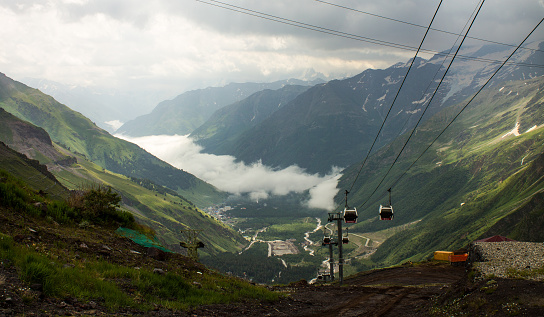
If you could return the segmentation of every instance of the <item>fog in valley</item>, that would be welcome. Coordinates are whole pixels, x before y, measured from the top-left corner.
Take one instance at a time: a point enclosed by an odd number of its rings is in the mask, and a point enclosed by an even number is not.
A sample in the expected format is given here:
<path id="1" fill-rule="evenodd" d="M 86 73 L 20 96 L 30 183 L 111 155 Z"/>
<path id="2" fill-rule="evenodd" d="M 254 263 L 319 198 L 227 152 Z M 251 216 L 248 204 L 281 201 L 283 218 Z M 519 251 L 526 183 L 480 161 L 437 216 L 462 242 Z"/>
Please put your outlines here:
<path id="1" fill-rule="evenodd" d="M 116 136 L 138 145 L 154 155 L 176 167 L 184 170 L 213 185 L 219 189 L 235 195 L 242 195 L 247 194 L 253 200 L 265 199 L 273 195 L 279 196 L 291 193 L 302 193 L 309 189 L 310 199 L 301 203 L 310 208 L 319 208 L 329 210 L 334 208 L 333 198 L 337 191 L 337 186 L 341 168 L 333 167 L 327 175 L 309 174 L 303 169 L 294 165 L 282 169 L 278 169 L 263 165 L 260 161 L 248 164 L 236 161 L 235 157 L 226 155 L 217 155 L 202 153 L 202 147 L 196 144 L 187 136 L 173 135 L 162 135 L 139 137 L 129 137 L 121 135 Z"/>

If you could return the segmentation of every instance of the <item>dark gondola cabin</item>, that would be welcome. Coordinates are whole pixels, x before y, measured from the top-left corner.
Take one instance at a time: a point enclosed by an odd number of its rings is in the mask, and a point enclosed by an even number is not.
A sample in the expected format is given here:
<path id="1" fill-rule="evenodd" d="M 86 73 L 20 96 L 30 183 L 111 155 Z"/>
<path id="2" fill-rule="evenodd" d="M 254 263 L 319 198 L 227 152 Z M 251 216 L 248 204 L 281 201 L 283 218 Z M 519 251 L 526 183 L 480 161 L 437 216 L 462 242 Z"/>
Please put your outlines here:
<path id="1" fill-rule="evenodd" d="M 342 243 L 344 244 L 348 244 L 349 242 L 349 238 L 347 236 L 343 236 L 345 237 L 342 237 Z"/>
<path id="2" fill-rule="evenodd" d="M 331 242 L 331 237 L 327 236 L 326 235 L 323 239 L 323 244 L 325 245 L 329 245 Z"/>
<path id="3" fill-rule="evenodd" d="M 347 223 L 356 223 L 358 217 L 356 208 L 345 208 L 344 213 L 344 221 Z"/>
<path id="4" fill-rule="evenodd" d="M 392 220 L 393 218 L 393 207 L 391 206 L 384 206 L 380 205 L 380 206 L 379 212 L 380 220 Z"/>

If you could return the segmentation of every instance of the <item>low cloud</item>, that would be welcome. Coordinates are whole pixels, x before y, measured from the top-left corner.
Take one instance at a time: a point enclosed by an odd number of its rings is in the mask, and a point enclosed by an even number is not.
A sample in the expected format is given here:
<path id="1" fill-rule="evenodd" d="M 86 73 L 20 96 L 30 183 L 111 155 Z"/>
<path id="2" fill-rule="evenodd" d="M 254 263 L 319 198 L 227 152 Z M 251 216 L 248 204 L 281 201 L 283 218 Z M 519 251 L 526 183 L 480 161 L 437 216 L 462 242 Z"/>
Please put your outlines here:
<path id="1" fill-rule="evenodd" d="M 178 168 L 182 169 L 215 186 L 222 190 L 236 195 L 247 194 L 254 200 L 263 199 L 273 195 L 285 195 L 293 192 L 300 193 L 309 190 L 311 197 L 305 204 L 312 208 L 318 208 L 330 210 L 334 207 L 333 198 L 337 191 L 336 186 L 340 177 L 339 168 L 333 168 L 329 174 L 324 176 L 317 174 L 309 174 L 303 169 L 295 165 L 282 169 L 275 169 L 265 165 L 259 161 L 248 165 L 241 162 L 236 162 L 233 156 L 223 155 L 219 156 L 205 153 L 201 153 L 202 147 L 196 144 L 188 137 L 179 135 L 169 136 L 165 135 L 140 137 L 134 138 L 121 135 L 116 136 L 138 145 L 154 155 Z"/>

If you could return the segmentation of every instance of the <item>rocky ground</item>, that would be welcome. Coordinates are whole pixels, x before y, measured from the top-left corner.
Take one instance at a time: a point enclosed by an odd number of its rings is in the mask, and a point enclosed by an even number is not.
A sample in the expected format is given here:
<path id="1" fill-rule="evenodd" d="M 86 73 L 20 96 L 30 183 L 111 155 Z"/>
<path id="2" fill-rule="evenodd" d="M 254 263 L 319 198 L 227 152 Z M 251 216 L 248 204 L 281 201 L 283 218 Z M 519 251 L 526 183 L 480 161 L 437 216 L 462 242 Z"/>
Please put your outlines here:
<path id="1" fill-rule="evenodd" d="M 145 312 L 121 308 L 114 312 L 108 310 L 99 298 L 86 301 L 70 298 L 53 298 L 43 295 L 40 285 L 29 285 L 21 281 L 17 272 L 10 263 L 0 262 L 0 316 L 87 316 L 91 315 L 132 316 L 136 315 L 151 316 L 449 316 L 544 316 L 544 282 L 525 278 L 503 278 L 496 276 L 487 276 L 461 266 L 453 266 L 444 262 L 407 263 L 402 266 L 360 273 L 345 279 L 343 286 L 332 284 L 309 285 L 304 280 L 287 286 L 270 286 L 275 290 L 285 295 L 279 301 L 263 302 L 248 301 L 234 304 L 201 306 L 189 311 L 172 311 L 156 305 L 155 310 Z M 97 241 L 96 232 L 85 230 L 86 234 L 66 232 L 55 226 L 29 222 L 21 216 L 10 216 L 0 213 L 0 231 L 15 237 L 16 241 L 38 248 L 64 247 L 66 253 L 80 257 L 99 257 L 128 266 L 144 266 L 167 270 L 172 263 L 190 270 L 202 271 L 206 268 L 183 257 L 176 255 L 163 262 L 146 253 L 150 251 L 125 238 L 104 234 Z"/>

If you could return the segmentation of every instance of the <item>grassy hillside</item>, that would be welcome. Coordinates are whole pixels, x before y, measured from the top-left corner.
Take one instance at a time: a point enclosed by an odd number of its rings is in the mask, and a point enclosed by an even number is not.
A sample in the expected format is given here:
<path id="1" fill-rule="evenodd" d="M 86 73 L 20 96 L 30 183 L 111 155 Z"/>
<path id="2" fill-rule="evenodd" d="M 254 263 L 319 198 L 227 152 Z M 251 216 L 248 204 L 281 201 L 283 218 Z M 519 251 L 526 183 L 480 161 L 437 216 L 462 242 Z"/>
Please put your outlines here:
<path id="1" fill-rule="evenodd" d="M 154 228 L 160 241 L 170 249 L 180 251 L 179 242 L 183 239 L 180 230 L 188 228 L 204 230 L 200 238 L 207 246 L 200 253 L 209 254 L 228 251 L 237 251 L 246 241 L 230 228 L 201 212 L 194 203 L 175 191 L 157 184 L 150 180 L 124 176 L 110 171 L 88 160 L 52 143 L 47 133 L 42 129 L 20 119 L 0 109 L 0 122 L 3 128 L 0 132 L 0 140 L 6 142 L 15 149 L 25 151 L 27 156 L 39 159 L 48 166 L 41 165 L 38 160 L 32 160 L 2 145 L 0 155 L 1 168 L 28 182 L 36 190 L 41 190 L 42 194 L 64 199 L 69 196 L 68 188 L 74 190 L 84 190 L 102 184 L 113 188 L 122 198 L 122 208 L 136 216 L 139 222 Z"/>
<path id="2" fill-rule="evenodd" d="M 222 304 L 251 300 L 273 300 L 279 298 L 277 294 L 238 279 L 223 276 L 178 254 L 165 254 L 160 258 L 148 254 L 148 249 L 116 234 L 112 223 L 92 222 L 85 226 L 78 225 L 81 215 L 65 201 L 52 200 L 29 188 L 27 184 L 4 171 L 0 171 L 0 267 L 0 276 L 2 276 L 3 312 L 9 315 L 43 314 L 50 315 L 134 315 L 149 314 L 151 310 L 160 315 L 182 314 L 196 306 L 208 304 Z M 37 202 L 48 210 L 44 215 L 43 208 L 36 208 Z"/>
<path id="3" fill-rule="evenodd" d="M 0 142 L 0 168 L 5 171 L 21 179 L 25 179 L 28 186 L 33 190 L 47 192 L 50 196 L 58 199 L 67 198 L 69 194 L 68 189 L 62 185 L 56 179 L 47 169 L 45 166 L 40 164 L 38 160 L 29 159 L 25 156 L 9 148 L 2 142 Z"/>
<path id="4" fill-rule="evenodd" d="M 147 179 L 175 190 L 202 206 L 222 201 L 226 195 L 190 174 L 175 168 L 153 156 L 136 145 L 114 137 L 98 127 L 82 115 L 59 103 L 51 97 L 0 74 L 0 107 L 18 117 L 44 129 L 50 136 L 52 140 L 74 153 L 78 153 L 106 169 L 128 176 Z M 198 194 L 197 189 L 204 191 L 203 195 Z"/>
<path id="5" fill-rule="evenodd" d="M 476 239 L 492 233 L 520 237 L 524 239 L 541 241 L 535 230 L 528 230 L 530 221 L 525 217 L 532 216 L 537 225 L 541 215 L 540 191 L 544 190 L 544 185 L 541 180 L 544 131 L 541 126 L 544 121 L 544 78 L 505 83 L 486 90 L 473 102 L 415 165 L 403 175 L 409 166 L 466 103 L 451 107 L 435 115 L 419 128 L 406 150 L 374 196 L 369 197 L 386 173 L 407 137 L 405 136 L 380 151 L 367 162 L 350 196 L 350 204 L 359 208 L 360 222 L 354 227 L 363 232 L 376 231 L 395 225 L 419 221 L 412 229 L 394 235 L 381 246 L 372 258 L 373 262 L 383 265 L 398 263 L 407 259 L 417 260 L 429 256 L 433 250 L 459 248 Z M 387 189 L 394 184 L 391 195 L 396 218 L 391 222 L 377 220 L 379 204 L 387 204 Z M 341 181 L 340 188 L 350 188 L 360 165 L 348 170 Z"/>
<path id="6" fill-rule="evenodd" d="M 295 86 L 289 85 L 277 90 L 262 90 L 242 100 L 217 110 L 213 114 L 207 121 L 193 131 L 190 136 L 205 148 L 206 152 L 218 154 L 228 153 L 237 137 L 252 127 L 256 126 L 298 95 L 309 88 L 305 86 Z"/>
<path id="7" fill-rule="evenodd" d="M 166 190 L 161 186 L 142 179 L 131 178 L 105 170 L 92 162 L 80 158 L 77 164 L 67 167 L 59 167 L 54 172 L 67 187 L 75 189 L 88 183 L 102 183 L 112 187 L 123 196 L 123 208 L 132 212 L 139 221 L 148 225 L 153 228 L 164 245 L 170 249 L 180 251 L 179 242 L 183 240 L 180 230 L 189 228 L 204 230 L 199 238 L 205 243 L 206 247 L 198 252 L 205 254 L 212 254 L 225 251 L 233 252 L 239 250 L 242 245 L 246 243 L 244 239 L 232 229 L 199 210 L 193 203 L 175 192 Z"/>

